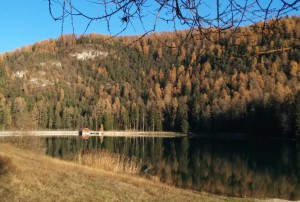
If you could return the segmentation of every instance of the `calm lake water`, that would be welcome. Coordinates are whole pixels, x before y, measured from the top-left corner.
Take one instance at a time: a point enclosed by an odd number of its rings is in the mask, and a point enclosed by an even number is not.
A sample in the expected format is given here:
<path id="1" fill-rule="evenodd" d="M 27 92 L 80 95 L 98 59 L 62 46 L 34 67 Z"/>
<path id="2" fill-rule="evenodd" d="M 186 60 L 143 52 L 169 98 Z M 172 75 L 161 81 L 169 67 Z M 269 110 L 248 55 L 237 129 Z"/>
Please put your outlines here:
<path id="1" fill-rule="evenodd" d="M 78 153 L 104 150 L 117 154 L 121 154 L 130 157 L 134 156 L 138 159 L 141 159 L 143 163 L 140 174 L 145 177 L 154 176 L 164 183 L 188 189 L 210 192 L 210 193 L 241 197 L 274 198 L 280 198 L 292 200 L 300 200 L 300 142 L 283 140 L 263 140 L 241 139 L 216 139 L 192 137 L 193 138 L 167 138 L 137 137 L 133 138 L 117 137 L 91 138 L 84 140 L 77 138 L 52 137 L 46 138 L 47 154 L 56 157 L 68 160 L 76 160 Z"/>

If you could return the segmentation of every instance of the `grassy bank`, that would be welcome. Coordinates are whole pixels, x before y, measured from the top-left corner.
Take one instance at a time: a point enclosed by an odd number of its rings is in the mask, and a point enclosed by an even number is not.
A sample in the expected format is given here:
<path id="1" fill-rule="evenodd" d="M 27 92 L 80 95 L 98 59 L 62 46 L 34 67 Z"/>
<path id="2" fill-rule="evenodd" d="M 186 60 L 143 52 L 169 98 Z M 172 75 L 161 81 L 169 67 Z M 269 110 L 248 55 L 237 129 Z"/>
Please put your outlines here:
<path id="1" fill-rule="evenodd" d="M 74 163 L 51 158 L 40 153 L 18 148 L 9 144 L 0 143 L 0 197 L 2 201 L 97 201 L 253 201 L 253 199 L 241 199 L 217 196 L 186 190 L 176 188 L 164 185 L 158 182 L 154 182 L 138 177 L 99 170 Z"/>

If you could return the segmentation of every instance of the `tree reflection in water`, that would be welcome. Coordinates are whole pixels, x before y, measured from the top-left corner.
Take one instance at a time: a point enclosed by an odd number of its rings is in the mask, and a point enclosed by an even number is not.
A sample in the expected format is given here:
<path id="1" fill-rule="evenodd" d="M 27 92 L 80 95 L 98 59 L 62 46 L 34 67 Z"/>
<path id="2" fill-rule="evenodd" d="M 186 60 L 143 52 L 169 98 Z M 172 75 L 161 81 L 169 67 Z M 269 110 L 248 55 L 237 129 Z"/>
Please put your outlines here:
<path id="1" fill-rule="evenodd" d="M 67 160 L 75 160 L 79 152 L 87 152 L 93 150 L 104 150 L 114 153 L 125 155 L 129 157 L 135 156 L 137 159 L 141 159 L 144 163 L 140 175 L 151 178 L 159 178 L 162 182 L 180 187 L 210 192 L 217 194 L 222 194 L 241 197 L 268 197 L 290 199 L 300 199 L 300 143 L 290 141 L 276 140 L 256 140 L 193 138 L 154 138 L 150 137 L 146 138 L 105 137 L 101 139 L 97 138 L 90 138 L 86 140 L 75 138 L 63 138 L 54 137 L 46 139 L 47 153 L 49 155 Z"/>

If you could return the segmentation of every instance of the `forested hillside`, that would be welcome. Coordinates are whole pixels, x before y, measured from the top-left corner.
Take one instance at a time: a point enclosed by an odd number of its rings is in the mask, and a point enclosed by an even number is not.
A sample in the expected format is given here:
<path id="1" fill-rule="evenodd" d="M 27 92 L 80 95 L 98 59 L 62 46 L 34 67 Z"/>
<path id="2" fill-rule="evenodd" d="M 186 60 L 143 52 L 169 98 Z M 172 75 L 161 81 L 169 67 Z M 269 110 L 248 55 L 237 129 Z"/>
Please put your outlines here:
<path id="1" fill-rule="evenodd" d="M 110 37 L 97 34 L 83 35 L 75 39 L 70 35 L 63 36 L 59 39 L 43 41 L 10 53 L 3 54 L 0 58 L 0 129 L 77 129 L 84 126 L 97 131 L 102 127 L 106 130 L 158 130 L 192 132 L 244 132 L 265 135 L 295 136 L 300 133 L 300 97 L 298 92 L 300 88 L 300 17 L 282 18 L 276 25 L 273 21 L 240 28 L 232 35 L 234 29 L 225 33 L 220 43 L 214 43 L 200 36 L 188 37 L 189 31 L 153 34 L 138 40 L 139 36 Z M 263 29 L 263 27 L 272 27 L 263 34 L 255 34 L 257 29 Z M 212 34 L 212 38 L 220 36 Z"/>

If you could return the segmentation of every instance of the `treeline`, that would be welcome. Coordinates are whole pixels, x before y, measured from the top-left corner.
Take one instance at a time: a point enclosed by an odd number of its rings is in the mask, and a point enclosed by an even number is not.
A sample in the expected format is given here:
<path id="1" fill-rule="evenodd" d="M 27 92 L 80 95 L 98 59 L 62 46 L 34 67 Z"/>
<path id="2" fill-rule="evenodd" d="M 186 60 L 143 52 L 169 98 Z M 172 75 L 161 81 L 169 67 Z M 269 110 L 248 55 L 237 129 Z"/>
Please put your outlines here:
<path id="1" fill-rule="evenodd" d="M 272 21 L 241 28 L 232 38 L 230 31 L 223 36 L 224 40 L 217 44 L 205 39 L 187 37 L 189 32 L 151 34 L 132 44 L 139 36 L 111 38 L 98 34 L 83 35 L 75 38 L 70 35 L 63 36 L 61 39 L 44 41 L 0 56 L 0 128 L 5 129 L 76 129 L 82 127 L 88 127 L 95 130 L 102 128 L 106 130 L 155 130 L 205 132 L 246 132 L 264 135 L 272 135 L 295 136 L 300 130 L 300 104 L 299 100 L 300 58 L 300 18 L 294 17 L 281 19 L 277 24 Z M 273 27 L 262 35 L 255 34 L 257 29 L 261 29 L 265 26 Z"/>

